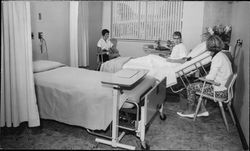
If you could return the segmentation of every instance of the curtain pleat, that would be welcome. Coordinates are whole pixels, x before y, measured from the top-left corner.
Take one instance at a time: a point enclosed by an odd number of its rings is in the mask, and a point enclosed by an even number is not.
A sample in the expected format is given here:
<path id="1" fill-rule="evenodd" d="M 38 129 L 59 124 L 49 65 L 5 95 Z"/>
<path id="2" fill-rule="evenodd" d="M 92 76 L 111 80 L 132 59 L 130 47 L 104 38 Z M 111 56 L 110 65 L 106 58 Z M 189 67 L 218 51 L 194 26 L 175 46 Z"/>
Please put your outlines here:
<path id="1" fill-rule="evenodd" d="M 79 2 L 77 1 L 70 1 L 70 32 L 70 66 L 74 67 L 78 67 L 78 8 Z"/>

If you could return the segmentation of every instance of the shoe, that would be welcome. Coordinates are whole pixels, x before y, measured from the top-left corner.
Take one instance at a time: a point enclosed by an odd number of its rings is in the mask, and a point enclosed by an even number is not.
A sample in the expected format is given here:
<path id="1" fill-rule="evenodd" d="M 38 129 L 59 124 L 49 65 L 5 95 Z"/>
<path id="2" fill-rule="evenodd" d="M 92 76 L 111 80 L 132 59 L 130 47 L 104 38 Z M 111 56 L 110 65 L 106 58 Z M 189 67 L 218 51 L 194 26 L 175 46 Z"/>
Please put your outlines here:
<path id="1" fill-rule="evenodd" d="M 197 114 L 197 117 L 205 116 L 209 116 L 209 112 L 207 111 Z"/>
<path id="2" fill-rule="evenodd" d="M 194 118 L 194 113 L 188 114 L 184 114 L 180 112 L 177 112 L 178 115 L 182 117 L 185 117 Z"/>

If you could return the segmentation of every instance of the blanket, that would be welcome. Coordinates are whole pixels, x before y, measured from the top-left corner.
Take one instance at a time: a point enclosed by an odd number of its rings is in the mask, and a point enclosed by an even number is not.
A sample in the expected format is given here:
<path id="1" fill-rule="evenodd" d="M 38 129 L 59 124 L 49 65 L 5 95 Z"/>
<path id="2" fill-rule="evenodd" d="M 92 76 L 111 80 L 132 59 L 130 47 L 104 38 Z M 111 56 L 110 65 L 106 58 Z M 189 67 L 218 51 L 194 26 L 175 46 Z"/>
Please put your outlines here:
<path id="1" fill-rule="evenodd" d="M 114 73 L 122 69 L 123 65 L 129 61 L 132 57 L 119 57 L 114 59 L 113 59 L 102 64 L 100 70 L 100 71 L 105 72 Z"/>
<path id="2" fill-rule="evenodd" d="M 147 75 L 155 78 L 159 81 L 160 81 L 165 77 L 167 77 L 166 86 L 167 87 L 168 87 L 177 83 L 176 75 L 175 72 L 174 68 L 175 68 L 181 65 L 180 63 L 171 63 L 166 61 L 166 59 L 157 55 L 151 54 L 148 55 L 143 57 L 141 57 L 129 60 L 128 62 L 124 64 L 123 69 L 129 68 L 136 69 L 144 69 L 149 70 L 149 73 Z"/>

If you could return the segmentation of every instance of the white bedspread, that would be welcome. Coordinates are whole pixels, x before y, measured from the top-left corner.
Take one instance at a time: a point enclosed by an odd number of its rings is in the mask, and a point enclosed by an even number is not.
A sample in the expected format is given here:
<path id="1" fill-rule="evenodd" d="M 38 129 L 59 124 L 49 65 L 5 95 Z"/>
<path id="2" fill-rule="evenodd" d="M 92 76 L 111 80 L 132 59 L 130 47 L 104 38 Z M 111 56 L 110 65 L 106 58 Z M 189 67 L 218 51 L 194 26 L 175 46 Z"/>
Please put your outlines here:
<path id="1" fill-rule="evenodd" d="M 105 72 L 114 73 L 122 69 L 122 66 L 129 61 L 132 57 L 117 57 L 119 58 L 112 59 L 106 62 L 101 65 L 100 71 Z"/>
<path id="2" fill-rule="evenodd" d="M 41 118 L 47 119 L 51 119 L 73 125 L 81 126 L 89 129 L 96 130 L 105 130 L 108 126 L 112 120 L 112 88 L 103 86 L 101 83 L 102 78 L 107 76 L 111 76 L 112 73 L 99 72 L 83 69 L 68 67 L 62 67 L 43 72 L 36 73 L 34 74 L 36 87 L 36 94 L 37 94 L 39 110 Z M 120 107 L 123 103 L 125 98 L 120 102 Z"/>
<path id="3" fill-rule="evenodd" d="M 201 54 L 182 64 L 180 63 L 171 63 L 166 61 L 166 59 L 157 55 L 151 55 L 153 54 L 147 55 L 147 56 L 129 60 L 128 62 L 123 65 L 123 68 L 144 69 L 150 70 L 149 71 L 148 75 L 153 77 L 159 80 L 159 81 L 166 77 L 166 87 L 169 87 L 176 84 L 177 82 L 177 77 L 180 76 L 177 72 L 183 69 L 184 73 L 187 73 L 197 68 L 193 65 L 196 64 L 197 67 L 200 67 L 202 63 L 202 65 L 204 65 L 210 62 L 211 60 L 210 52 L 206 51 Z M 200 61 L 200 63 L 196 62 Z"/>
<path id="4" fill-rule="evenodd" d="M 123 65 L 123 69 L 129 68 L 136 69 L 145 69 L 149 70 L 149 73 L 147 75 L 151 76 L 155 78 L 160 81 L 161 80 L 165 77 L 167 77 L 167 83 L 166 81 L 167 87 L 173 85 L 177 83 L 176 75 L 175 72 L 175 68 L 181 65 L 180 63 L 174 63 L 166 62 L 166 59 L 157 55 L 150 54 L 144 57 L 141 57 L 134 59 L 129 60 L 128 62 Z"/>

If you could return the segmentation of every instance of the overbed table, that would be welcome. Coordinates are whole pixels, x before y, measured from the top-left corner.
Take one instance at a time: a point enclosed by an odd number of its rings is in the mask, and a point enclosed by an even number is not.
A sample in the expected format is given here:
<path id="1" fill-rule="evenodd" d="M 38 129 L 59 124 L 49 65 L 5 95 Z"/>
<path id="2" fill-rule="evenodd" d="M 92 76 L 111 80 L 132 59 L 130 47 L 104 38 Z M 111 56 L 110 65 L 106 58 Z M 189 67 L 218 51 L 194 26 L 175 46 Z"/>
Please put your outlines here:
<path id="1" fill-rule="evenodd" d="M 113 146 L 114 147 L 119 147 L 132 150 L 135 150 L 135 147 L 130 145 L 124 144 L 123 144 L 119 142 L 121 139 L 125 134 L 124 132 L 119 136 L 118 137 L 119 121 L 119 117 L 118 112 L 119 114 L 119 107 L 123 104 L 119 104 L 120 100 L 121 91 L 134 85 L 135 84 L 145 76 L 148 72 L 147 70 L 146 70 L 124 69 L 119 71 L 110 77 L 108 78 L 106 78 L 101 81 L 103 85 L 104 84 L 111 85 L 113 88 L 113 113 L 112 118 L 113 116 L 112 127 L 112 141 L 104 139 L 96 138 L 96 142 L 98 142 Z"/>

